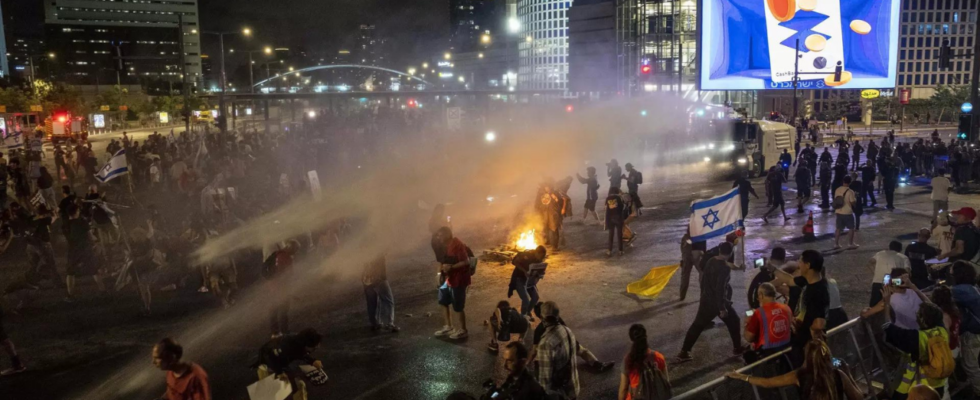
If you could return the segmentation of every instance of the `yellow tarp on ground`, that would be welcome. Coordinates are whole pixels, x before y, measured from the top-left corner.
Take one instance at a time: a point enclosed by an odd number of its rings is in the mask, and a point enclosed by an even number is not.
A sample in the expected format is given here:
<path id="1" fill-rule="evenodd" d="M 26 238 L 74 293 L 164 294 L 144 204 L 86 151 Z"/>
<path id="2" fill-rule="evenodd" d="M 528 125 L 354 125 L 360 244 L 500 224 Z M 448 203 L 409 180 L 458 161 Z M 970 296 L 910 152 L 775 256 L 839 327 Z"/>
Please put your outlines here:
<path id="1" fill-rule="evenodd" d="M 627 288 L 627 292 L 641 297 L 652 299 L 657 298 L 669 282 L 674 273 L 679 269 L 679 265 L 668 265 L 668 266 L 653 267 L 645 277 L 638 281 L 628 284 Z"/>

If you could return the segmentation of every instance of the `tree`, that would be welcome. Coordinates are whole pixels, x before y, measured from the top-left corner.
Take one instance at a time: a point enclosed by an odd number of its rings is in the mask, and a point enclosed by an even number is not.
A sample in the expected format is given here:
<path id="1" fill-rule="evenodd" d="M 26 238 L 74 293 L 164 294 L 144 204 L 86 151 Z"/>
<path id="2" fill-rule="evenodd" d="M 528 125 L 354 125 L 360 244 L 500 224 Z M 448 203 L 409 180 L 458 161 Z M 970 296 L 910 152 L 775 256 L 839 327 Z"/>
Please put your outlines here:
<path id="1" fill-rule="evenodd" d="M 45 87 L 44 97 L 42 97 L 40 102 L 44 108 L 44 110 L 49 112 L 56 109 L 66 110 L 74 115 L 86 115 L 90 108 L 84 103 L 80 90 L 73 86 L 62 83 L 56 83 Z"/>
<path id="2" fill-rule="evenodd" d="M 8 112 L 25 112 L 29 111 L 30 102 L 29 93 L 21 88 L 13 87 L 9 87 L 0 89 L 0 105 L 6 106 Z"/>
<path id="3" fill-rule="evenodd" d="M 955 86 L 943 85 L 939 85 L 930 99 L 934 108 L 940 113 L 931 113 L 933 117 L 938 118 L 942 115 L 949 116 L 949 120 L 953 120 L 953 115 L 958 112 L 962 104 L 970 100 L 969 89 L 969 85 L 959 85 Z"/>

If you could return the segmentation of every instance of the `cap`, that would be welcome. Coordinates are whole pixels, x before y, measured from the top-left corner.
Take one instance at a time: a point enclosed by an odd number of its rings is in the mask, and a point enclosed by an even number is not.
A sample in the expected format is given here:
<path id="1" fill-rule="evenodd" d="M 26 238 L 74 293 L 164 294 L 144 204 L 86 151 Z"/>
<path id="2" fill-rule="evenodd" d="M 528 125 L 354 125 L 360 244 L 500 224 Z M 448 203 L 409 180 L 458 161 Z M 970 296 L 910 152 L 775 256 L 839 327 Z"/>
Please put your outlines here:
<path id="1" fill-rule="evenodd" d="M 952 212 L 951 213 L 951 214 L 958 215 L 962 215 L 966 217 L 971 221 L 975 219 L 977 214 L 976 213 L 976 212 L 973 208 L 969 207 L 964 207 L 960 209 Z"/>
<path id="2" fill-rule="evenodd" d="M 540 314 L 541 318 L 556 317 L 559 315 L 559 309 L 557 305 L 554 301 L 547 301 L 541 304 Z"/>

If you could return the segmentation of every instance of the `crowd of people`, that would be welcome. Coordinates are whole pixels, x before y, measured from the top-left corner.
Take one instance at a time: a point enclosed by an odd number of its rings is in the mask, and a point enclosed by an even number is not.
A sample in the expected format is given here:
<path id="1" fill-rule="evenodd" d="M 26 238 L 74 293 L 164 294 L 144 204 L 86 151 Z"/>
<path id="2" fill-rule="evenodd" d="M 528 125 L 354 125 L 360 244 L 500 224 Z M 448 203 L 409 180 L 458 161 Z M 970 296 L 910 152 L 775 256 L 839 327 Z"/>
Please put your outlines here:
<path id="1" fill-rule="evenodd" d="M 92 277 L 98 297 L 125 291 L 138 295 L 142 315 L 152 315 L 154 293 L 188 289 L 213 295 L 216 306 L 234 307 L 241 291 L 260 282 L 278 292 L 303 258 L 335 252 L 353 228 L 346 220 L 331 221 L 326 228 L 259 249 L 237 252 L 201 265 L 193 261 L 192 250 L 295 197 L 312 191 L 307 171 L 327 166 L 342 176 L 355 173 L 354 159 L 373 151 L 394 151 L 370 133 L 397 122 L 421 131 L 426 121 L 354 114 L 327 147 L 321 135 L 300 128 L 277 134 L 209 130 L 151 135 L 141 142 L 126 135 L 108 142 L 103 161 L 85 140 L 54 146 L 53 175 L 31 150 L 0 156 L 0 250 L 22 241 L 28 265 L 22 278 L 4 287 L 3 296 L 12 307 L 0 307 L 0 342 L 13 363 L 3 376 L 27 370 L 3 327 L 3 312 L 17 313 L 29 306 L 45 283 L 64 293 L 64 302 L 73 303 L 80 297 L 77 278 Z M 820 208 L 834 209 L 837 249 L 843 235 L 853 249 L 863 208 L 876 206 L 875 190 L 885 195 L 888 209 L 894 208 L 894 189 L 904 176 L 931 176 L 934 225 L 919 231 L 917 241 L 905 246 L 896 241 L 868 262 L 874 273 L 868 307 L 861 316 L 887 321 L 881 332 L 886 342 L 906 355 L 904 378 L 890 398 L 940 398 L 956 363 L 962 364 L 974 393 L 980 396 L 980 320 L 980 296 L 974 264 L 980 260 L 980 237 L 973 208 L 958 209 L 947 218 L 948 194 L 980 175 L 979 153 L 973 147 L 931 139 L 910 144 L 838 142 L 838 156 L 806 146 L 795 157 L 798 212 L 810 202 L 812 188 L 820 185 Z M 802 398 L 863 398 L 848 367 L 832 355 L 826 332 L 846 322 L 837 284 L 821 252 L 806 249 L 793 262 L 782 247 L 773 248 L 747 291 L 749 310 L 734 309 L 730 272 L 745 268 L 734 264 L 735 235 L 711 249 L 686 235 L 681 240 L 681 299 L 685 299 L 693 270 L 699 273 L 700 301 L 679 353 L 670 361 L 674 365 L 694 360 L 692 351 L 702 332 L 722 320 L 732 340 L 732 353 L 750 363 L 790 348 L 789 373 L 768 379 L 733 373 L 728 376 L 761 387 L 797 386 Z M 601 221 L 609 235 L 606 256 L 621 255 L 638 237 L 629 224 L 643 214 L 639 191 L 644 176 L 632 164 L 606 163 L 607 189 L 593 166 L 583 175 L 542 182 L 531 206 L 543 245 L 514 255 L 507 296 L 488 312 L 489 351 L 498 354 L 507 376 L 487 382 L 484 399 L 575 399 L 581 394 L 577 357 L 597 373 L 611 370 L 615 363 L 601 360 L 578 339 L 555 301 L 542 301 L 537 285 L 544 278 L 549 254 L 566 247 L 564 222 L 574 217 L 569 191 L 575 179 L 586 188 L 582 219 Z M 457 341 L 470 336 L 466 307 L 468 291 L 481 261 L 455 230 L 442 205 L 437 205 L 428 226 L 437 269 L 436 298 L 442 319 L 436 337 Z M 272 376 L 289 382 L 295 399 L 306 399 L 308 386 L 326 382 L 323 363 L 314 357 L 323 337 L 314 329 L 290 330 L 290 301 L 286 297 L 269 308 L 269 338 L 258 349 L 254 369 L 258 380 Z M 618 399 L 666 399 L 672 395 L 667 357 L 651 347 L 645 325 L 633 324 L 627 332 L 629 347 L 621 363 Z M 152 348 L 153 365 L 166 372 L 167 399 L 210 399 L 209 375 L 202 366 L 185 360 L 182 346 L 174 338 L 164 338 Z M 395 334 L 402 330 L 395 323 L 395 300 L 388 280 L 386 254 L 379 253 L 363 266 L 361 276 L 370 330 Z M 786 219 L 783 193 L 794 157 L 786 151 L 764 180 L 767 208 L 763 221 L 779 208 Z M 126 157 L 128 174 L 105 183 L 96 178 L 102 164 L 115 157 Z M 759 198 L 747 176 L 733 182 L 742 200 L 742 215 L 748 216 L 749 195 Z M 521 305 L 509 301 L 515 292 Z M 600 204 L 600 188 L 608 195 Z M 458 392 L 449 398 L 467 398 Z"/>

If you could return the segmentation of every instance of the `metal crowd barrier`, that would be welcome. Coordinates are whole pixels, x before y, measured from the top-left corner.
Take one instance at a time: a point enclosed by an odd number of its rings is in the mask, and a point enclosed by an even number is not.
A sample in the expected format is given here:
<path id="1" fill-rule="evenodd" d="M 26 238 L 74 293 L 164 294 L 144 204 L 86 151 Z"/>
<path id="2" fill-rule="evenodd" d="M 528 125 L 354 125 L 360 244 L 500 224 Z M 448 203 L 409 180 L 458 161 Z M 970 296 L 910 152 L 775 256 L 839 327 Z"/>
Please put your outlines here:
<path id="1" fill-rule="evenodd" d="M 853 378 L 865 395 L 865 399 L 875 398 L 876 393 L 883 389 L 889 392 L 893 386 L 892 375 L 897 357 L 893 360 L 885 360 L 874 331 L 867 320 L 856 318 L 827 332 L 827 341 L 833 356 L 847 363 Z M 795 387 L 786 387 L 775 389 L 760 388 L 739 380 L 734 380 L 722 376 L 686 392 L 673 397 L 674 400 L 713 399 L 753 399 L 757 400 L 770 399 L 790 400 L 799 398 Z M 761 377 L 771 377 L 780 375 L 790 371 L 789 354 L 788 348 L 740 369 L 736 372 Z"/>

